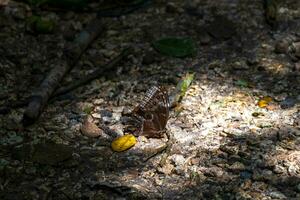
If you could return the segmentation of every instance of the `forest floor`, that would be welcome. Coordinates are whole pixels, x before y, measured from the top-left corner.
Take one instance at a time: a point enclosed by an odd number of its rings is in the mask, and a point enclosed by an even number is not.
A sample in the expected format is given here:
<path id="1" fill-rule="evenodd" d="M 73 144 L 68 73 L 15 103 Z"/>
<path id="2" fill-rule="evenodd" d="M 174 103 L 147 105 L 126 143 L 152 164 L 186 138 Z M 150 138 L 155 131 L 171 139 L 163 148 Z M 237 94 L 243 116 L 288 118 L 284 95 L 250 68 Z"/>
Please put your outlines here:
<path id="1" fill-rule="evenodd" d="M 105 73 L 102 77 L 71 92 L 48 104 L 38 121 L 33 125 L 24 128 L 21 124 L 24 108 L 17 108 L 0 115 L 0 199 L 190 199 L 300 199 L 300 9 L 299 0 L 288 0 L 278 8 L 278 23 L 274 29 L 266 23 L 262 0 L 243 1 L 233 0 L 212 0 L 173 1 L 155 1 L 147 7 L 125 16 L 103 19 L 107 24 L 107 30 L 88 48 L 72 71 L 65 77 L 61 85 L 65 85 L 85 76 L 117 55 L 127 47 L 134 47 L 134 52 L 113 71 Z M 77 33 L 97 14 L 90 12 L 55 11 L 35 9 L 21 2 L 8 1 L 7 5 L 0 8 L 0 105 L 22 100 L 29 96 L 53 67 L 60 64 L 64 48 L 73 33 Z M 147 159 L 166 144 L 166 138 L 159 139 L 140 137 L 134 147 L 124 152 L 113 152 L 110 146 L 112 136 L 123 136 L 122 112 L 135 106 L 152 85 L 164 85 L 170 93 L 183 75 L 189 72 L 195 72 L 195 78 L 179 107 L 172 111 L 166 128 L 173 136 L 174 142 L 168 154 L 161 153 Z M 170 36 L 191 38 L 196 42 L 197 54 L 184 58 L 176 58 L 162 55 L 151 46 L 152 42 Z M 56 21 L 56 27 L 52 34 L 35 34 L 28 26 L 28 18 L 34 13 Z M 89 118 L 91 125 L 96 131 L 85 130 L 84 122 Z M 100 124 L 104 124 L 115 134 L 109 135 L 106 130 L 102 130 Z M 168 155 L 164 165 L 159 165 L 161 158 Z M 99 137 L 90 137 L 94 132 Z"/>

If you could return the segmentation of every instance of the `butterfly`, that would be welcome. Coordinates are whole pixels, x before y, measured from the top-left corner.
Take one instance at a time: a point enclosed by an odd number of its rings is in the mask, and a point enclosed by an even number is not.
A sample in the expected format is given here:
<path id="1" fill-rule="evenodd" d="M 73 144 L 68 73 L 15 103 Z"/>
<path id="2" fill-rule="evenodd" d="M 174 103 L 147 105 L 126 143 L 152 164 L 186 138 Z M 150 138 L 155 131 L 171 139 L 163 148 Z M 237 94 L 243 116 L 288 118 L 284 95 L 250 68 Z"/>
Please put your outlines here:
<path id="1" fill-rule="evenodd" d="M 169 99 L 167 90 L 161 86 L 152 86 L 146 93 L 144 99 L 131 111 L 130 115 L 135 122 L 136 129 L 133 134 L 137 136 L 142 135 L 146 137 L 157 138 L 162 138 L 165 131 L 166 124 L 169 118 Z"/>

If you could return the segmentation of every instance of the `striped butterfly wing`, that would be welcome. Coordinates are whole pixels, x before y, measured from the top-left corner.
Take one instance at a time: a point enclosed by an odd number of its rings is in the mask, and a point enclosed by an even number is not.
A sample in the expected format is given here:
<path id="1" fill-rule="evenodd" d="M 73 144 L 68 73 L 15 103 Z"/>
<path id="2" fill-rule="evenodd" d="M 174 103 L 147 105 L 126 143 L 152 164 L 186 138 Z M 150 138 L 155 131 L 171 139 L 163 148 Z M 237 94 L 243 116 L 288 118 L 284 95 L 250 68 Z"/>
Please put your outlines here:
<path id="1" fill-rule="evenodd" d="M 151 137 L 158 138 L 162 137 L 169 117 L 169 101 L 168 94 L 165 88 L 158 86 L 153 86 L 147 91 L 145 96 L 142 102 L 132 111 L 132 115 L 139 119 L 140 123 L 137 135 L 142 135 L 147 137 Z"/>

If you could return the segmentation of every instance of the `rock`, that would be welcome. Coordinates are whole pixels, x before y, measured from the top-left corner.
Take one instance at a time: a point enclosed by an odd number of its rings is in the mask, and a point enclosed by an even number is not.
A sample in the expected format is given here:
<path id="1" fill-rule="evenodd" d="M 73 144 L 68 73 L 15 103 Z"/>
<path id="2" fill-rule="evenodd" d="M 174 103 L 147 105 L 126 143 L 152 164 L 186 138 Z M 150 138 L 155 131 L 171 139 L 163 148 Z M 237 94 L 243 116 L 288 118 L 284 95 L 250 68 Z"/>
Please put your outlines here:
<path id="1" fill-rule="evenodd" d="M 101 119 L 101 114 L 99 113 L 94 113 L 93 112 L 92 117 L 97 119 Z"/>
<path id="2" fill-rule="evenodd" d="M 181 13 L 184 11 L 180 6 L 179 8 L 176 4 L 172 2 L 168 2 L 166 6 L 166 12 L 171 13 Z"/>
<path id="3" fill-rule="evenodd" d="M 300 62 L 299 62 L 295 63 L 295 64 L 294 68 L 296 73 L 300 74 Z"/>
<path id="4" fill-rule="evenodd" d="M 238 146 L 233 146 L 223 145 L 225 146 L 221 146 L 220 149 L 221 150 L 229 154 L 238 154 L 239 150 Z"/>
<path id="5" fill-rule="evenodd" d="M 278 41 L 275 45 L 275 49 L 273 50 L 277 53 L 287 53 L 288 51 L 289 46 L 290 44 L 288 40 L 282 40 Z"/>
<path id="6" fill-rule="evenodd" d="M 273 172 L 277 174 L 281 174 L 285 172 L 286 172 L 286 170 L 283 166 L 277 165 L 275 165 L 273 171 L 275 171 Z"/>
<path id="7" fill-rule="evenodd" d="M 270 192 L 270 197 L 271 197 L 275 199 L 287 199 L 287 197 L 282 193 L 278 191 L 272 191 L 274 192 Z"/>
<path id="8" fill-rule="evenodd" d="M 173 171 L 174 170 L 174 166 L 172 164 L 168 163 L 167 162 L 164 166 L 163 164 L 163 167 L 158 167 L 157 171 L 166 175 L 170 175 Z"/>
<path id="9" fill-rule="evenodd" d="M 100 98 L 99 99 L 95 99 L 93 102 L 94 105 L 102 105 L 100 104 L 104 103 L 104 99 Z"/>
<path id="10" fill-rule="evenodd" d="M 184 156 L 179 154 L 174 154 L 176 155 L 172 155 L 171 160 L 175 165 L 176 166 L 183 166 L 185 162 L 185 160 Z"/>
<path id="11" fill-rule="evenodd" d="M 263 163 L 263 167 L 270 169 L 272 169 L 277 163 L 277 159 L 273 157 L 269 156 L 265 156 Z"/>
<path id="12" fill-rule="evenodd" d="M 230 167 L 229 165 L 229 169 L 233 171 L 234 172 L 238 172 L 244 170 L 245 170 L 245 165 L 243 163 L 239 162 L 237 162 L 233 163 Z"/>
<path id="13" fill-rule="evenodd" d="M 259 170 L 254 170 L 253 172 L 253 176 L 252 177 L 254 181 L 260 181 L 264 180 L 264 177 L 261 171 Z"/>
<path id="14" fill-rule="evenodd" d="M 292 46 L 294 52 L 296 57 L 300 58 L 300 42 L 295 42 L 297 43 L 293 43 Z"/>
<path id="15" fill-rule="evenodd" d="M 253 174 L 247 171 L 243 171 L 241 172 L 240 173 L 240 177 L 243 179 L 251 179 L 252 175 Z"/>
<path id="16" fill-rule="evenodd" d="M 112 116 L 112 112 L 108 110 L 100 110 L 101 117 L 107 117 L 111 118 Z"/>
<path id="17" fill-rule="evenodd" d="M 233 69 L 238 70 L 248 70 L 249 68 L 248 64 L 244 61 L 237 61 L 233 63 Z"/>
<path id="18" fill-rule="evenodd" d="M 197 158 L 193 158 L 190 160 L 190 164 L 193 165 L 199 165 L 201 160 L 200 159 L 198 156 Z"/>
<path id="19" fill-rule="evenodd" d="M 290 176 L 297 176 L 297 172 L 299 169 L 299 167 L 292 165 L 291 164 L 288 168 L 288 172 Z"/>
<path id="20" fill-rule="evenodd" d="M 210 38 L 209 34 L 206 33 L 208 32 L 203 32 L 201 33 L 200 33 L 199 37 L 200 43 L 203 45 L 207 45 L 211 40 L 211 36 Z"/>
<path id="21" fill-rule="evenodd" d="M 273 174 L 274 173 L 270 170 L 264 170 L 262 171 L 262 175 L 267 181 Z"/>
<path id="22" fill-rule="evenodd" d="M 293 107 L 297 102 L 297 98 L 292 96 L 289 96 L 287 97 L 282 101 L 280 103 L 281 108 L 285 109 Z"/>
<path id="23" fill-rule="evenodd" d="M 224 173 L 221 168 L 217 167 L 213 167 L 209 168 L 206 168 L 202 170 L 202 171 L 205 176 L 216 177 L 222 177 Z"/>
<path id="24" fill-rule="evenodd" d="M 300 194 L 300 182 L 297 186 L 297 190 Z"/>
<path id="25" fill-rule="evenodd" d="M 99 129 L 97 125 L 92 122 L 92 118 L 89 116 L 87 116 L 84 120 L 84 121 L 80 129 L 82 134 L 89 137 L 98 137 L 103 134 L 103 130 Z"/>
<path id="26" fill-rule="evenodd" d="M 37 170 L 35 167 L 31 166 L 30 167 L 26 167 L 25 169 L 25 173 L 28 175 L 34 176 L 36 174 Z"/>

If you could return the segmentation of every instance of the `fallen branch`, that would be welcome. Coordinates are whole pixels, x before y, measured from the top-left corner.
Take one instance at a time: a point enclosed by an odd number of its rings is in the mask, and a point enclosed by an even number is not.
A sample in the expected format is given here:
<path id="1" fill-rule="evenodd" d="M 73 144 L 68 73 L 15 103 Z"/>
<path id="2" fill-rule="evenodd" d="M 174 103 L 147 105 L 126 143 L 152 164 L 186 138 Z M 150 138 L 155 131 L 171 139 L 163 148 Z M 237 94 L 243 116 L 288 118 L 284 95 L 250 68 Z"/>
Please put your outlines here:
<path id="1" fill-rule="evenodd" d="M 50 98 L 52 103 L 52 101 L 57 97 L 64 94 L 69 92 L 88 83 L 101 76 L 105 72 L 114 70 L 117 65 L 130 54 L 131 50 L 129 47 L 128 49 L 126 49 L 120 54 L 105 65 L 96 70 L 87 76 L 71 84 L 61 88 L 57 89 L 54 93 Z M 0 115 L 10 113 L 11 109 L 18 108 L 26 106 L 29 102 L 31 98 L 26 98 L 26 99 L 19 101 L 6 103 L 0 107 Z"/>
<path id="2" fill-rule="evenodd" d="M 51 71 L 44 81 L 43 81 L 38 89 L 31 95 L 29 103 L 27 107 L 23 116 L 23 125 L 29 125 L 35 122 L 35 121 L 39 116 L 57 87 L 58 87 L 63 78 L 68 71 L 70 71 L 79 59 L 82 54 L 92 41 L 104 30 L 104 26 L 100 18 L 96 18 L 89 24 L 86 29 L 82 31 L 76 39 L 75 39 L 73 44 L 67 48 L 64 55 L 64 59 L 61 64 L 51 70 Z"/>

